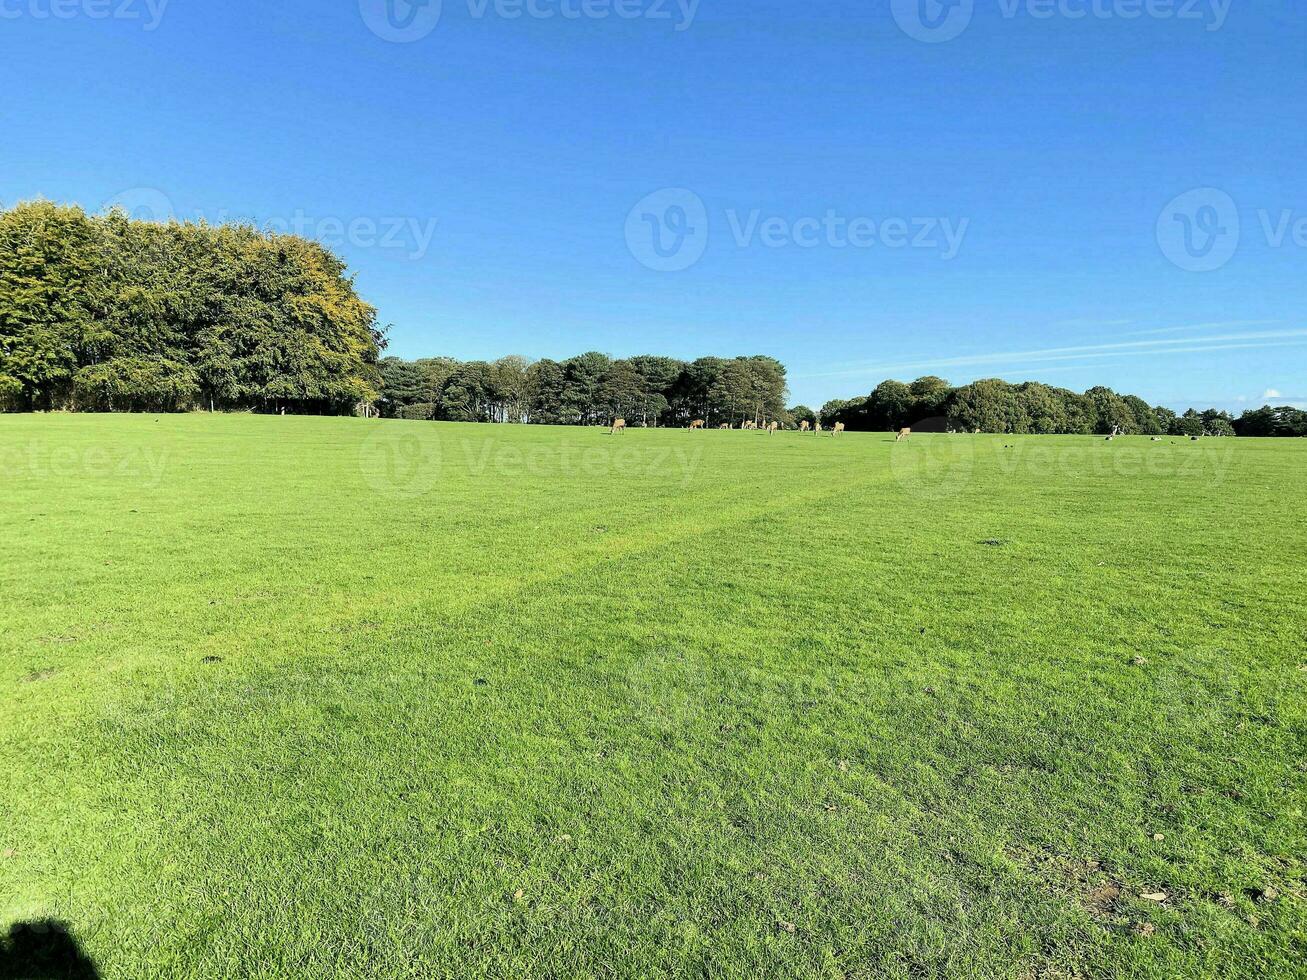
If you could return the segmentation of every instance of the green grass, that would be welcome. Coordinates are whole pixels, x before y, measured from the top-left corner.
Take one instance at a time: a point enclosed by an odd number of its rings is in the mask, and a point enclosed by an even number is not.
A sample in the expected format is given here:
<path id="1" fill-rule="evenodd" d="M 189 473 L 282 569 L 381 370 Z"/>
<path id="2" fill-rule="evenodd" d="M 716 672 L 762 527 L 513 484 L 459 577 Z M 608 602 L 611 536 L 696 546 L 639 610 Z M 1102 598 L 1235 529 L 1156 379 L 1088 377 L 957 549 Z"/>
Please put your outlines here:
<path id="1" fill-rule="evenodd" d="M 14 923 L 62 919 L 105 977 L 1098 977 L 1301 976 L 1306 948 L 1307 442 L 935 436 L 896 445 L 886 436 L 574 429 L 199 415 L 0 417 L 0 935 Z"/>

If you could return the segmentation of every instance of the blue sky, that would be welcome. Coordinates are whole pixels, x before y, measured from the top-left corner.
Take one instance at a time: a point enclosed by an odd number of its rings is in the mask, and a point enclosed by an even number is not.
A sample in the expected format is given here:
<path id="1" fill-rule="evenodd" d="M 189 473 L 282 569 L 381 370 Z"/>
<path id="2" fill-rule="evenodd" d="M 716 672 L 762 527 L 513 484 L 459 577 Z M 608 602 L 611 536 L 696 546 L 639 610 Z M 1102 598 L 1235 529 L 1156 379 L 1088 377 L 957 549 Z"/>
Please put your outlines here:
<path id="1" fill-rule="evenodd" d="M 1240 408 L 1270 400 L 1307 402 L 1307 71 L 1307 9 L 1289 0 L 840 0 L 819 4 L 751 0 L 447 0 L 412 9 L 405 1 L 0 0 L 0 202 L 42 197 L 98 208 L 116 197 L 141 214 L 246 218 L 322 237 L 347 258 L 400 355 L 561 357 L 572 353 L 773 354 L 789 365 L 794 400 L 812 403 L 864 393 L 885 376 L 1034 379 L 1079 389 L 1101 382 L 1165 405 Z"/>

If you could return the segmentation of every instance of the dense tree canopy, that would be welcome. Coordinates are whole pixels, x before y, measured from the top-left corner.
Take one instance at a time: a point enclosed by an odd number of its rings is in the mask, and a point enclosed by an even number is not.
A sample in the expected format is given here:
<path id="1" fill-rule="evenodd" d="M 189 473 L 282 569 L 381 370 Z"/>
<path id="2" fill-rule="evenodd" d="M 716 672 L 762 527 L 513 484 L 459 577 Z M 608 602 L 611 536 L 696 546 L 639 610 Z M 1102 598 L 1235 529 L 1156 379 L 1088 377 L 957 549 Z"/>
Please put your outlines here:
<path id="1" fill-rule="evenodd" d="M 92 218 L 79 209 L 37 201 L 0 212 L 0 405 L 15 409 L 182 410 L 196 406 L 326 413 L 347 412 L 380 396 L 380 376 L 375 365 L 384 341 L 373 309 L 358 297 L 341 261 L 319 244 L 296 237 L 265 233 L 248 226 L 135 222 L 119 211 Z"/>
<path id="2" fill-rule="evenodd" d="M 380 361 L 383 395 L 379 406 L 383 415 L 413 419 L 558 424 L 606 424 L 619 415 L 635 426 L 683 426 L 700 418 L 711 424 L 777 420 L 786 424 L 791 417 L 785 408 L 786 374 L 784 366 L 771 357 L 701 358 L 691 363 L 652 354 L 617 360 L 597 352 L 587 352 L 560 362 L 547 359 L 530 363 L 516 355 L 495 361 L 455 362 L 444 358 L 407 361 L 391 356 Z"/>
<path id="3" fill-rule="evenodd" d="M 1259 409 L 1247 411 L 1237 420 L 1232 423 L 1233 430 L 1240 436 L 1274 436 L 1307 437 L 1307 411 L 1287 406 L 1275 407 L 1265 406 Z"/>
<path id="4" fill-rule="evenodd" d="M 238 225 L 136 222 L 120 211 L 90 217 L 79 208 L 34 201 L 0 212 L 0 410 L 181 411 L 197 407 L 342 414 L 374 405 L 388 417 L 505 423 L 596 424 L 621 416 L 634 426 L 683 426 L 702 418 L 707 424 L 841 422 L 850 430 L 892 430 L 901 427 L 998 433 L 1307 436 L 1307 411 L 1267 406 L 1235 418 L 1214 409 L 1177 413 L 1101 386 L 1080 393 L 1036 383 L 984 379 L 956 388 L 940 377 L 884 381 L 865 397 L 831 400 L 817 413 L 803 405 L 786 410 L 786 369 L 771 356 L 705 357 L 689 362 L 655 354 L 619 359 L 592 350 L 559 362 L 510 356 L 491 362 L 435 357 L 410 361 L 379 357 L 386 344 L 374 310 L 359 297 L 342 261 L 318 243 Z"/>
<path id="5" fill-rule="evenodd" d="M 1111 434 L 1176 435 L 1293 434 L 1294 422 L 1276 423 L 1268 416 L 1242 426 L 1226 413 L 1212 409 L 1201 413 L 1191 410 L 1181 417 L 1167 408 L 1154 408 L 1135 395 L 1122 396 L 1106 387 L 1095 387 L 1082 394 L 1033 382 L 1015 385 L 1000 379 L 982 379 L 957 388 L 932 375 L 908 384 L 888 379 L 863 398 L 833 400 L 821 408 L 821 421 L 827 425 L 843 421 L 849 430 L 882 431 L 908 426 L 943 431 L 1052 434 Z M 1284 410 L 1262 409 L 1261 413 L 1280 412 L 1277 418 L 1292 419 Z"/>

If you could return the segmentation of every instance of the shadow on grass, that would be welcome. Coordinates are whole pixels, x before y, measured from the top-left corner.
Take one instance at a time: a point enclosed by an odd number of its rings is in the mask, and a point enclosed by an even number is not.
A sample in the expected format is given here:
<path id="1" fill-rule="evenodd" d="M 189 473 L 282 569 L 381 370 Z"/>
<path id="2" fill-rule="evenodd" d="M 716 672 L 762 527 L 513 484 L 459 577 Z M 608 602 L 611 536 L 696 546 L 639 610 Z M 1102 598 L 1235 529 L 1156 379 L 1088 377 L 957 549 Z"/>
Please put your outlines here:
<path id="1" fill-rule="evenodd" d="M 99 980 L 100 975 L 93 961 L 83 951 L 64 923 L 49 920 L 13 924 L 6 937 L 0 938 L 0 980 Z"/>

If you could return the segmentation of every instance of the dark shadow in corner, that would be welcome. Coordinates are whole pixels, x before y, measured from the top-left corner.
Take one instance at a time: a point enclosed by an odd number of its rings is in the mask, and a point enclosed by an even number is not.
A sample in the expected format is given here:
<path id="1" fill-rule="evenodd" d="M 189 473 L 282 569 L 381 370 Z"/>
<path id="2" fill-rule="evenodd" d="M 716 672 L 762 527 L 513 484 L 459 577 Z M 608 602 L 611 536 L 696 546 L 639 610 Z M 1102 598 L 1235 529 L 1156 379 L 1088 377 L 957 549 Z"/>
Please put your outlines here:
<path id="1" fill-rule="evenodd" d="M 6 937 L 0 937 L 0 980 L 100 980 L 100 975 L 94 963 L 83 951 L 64 923 L 50 920 L 13 924 Z"/>

